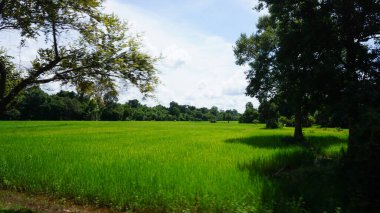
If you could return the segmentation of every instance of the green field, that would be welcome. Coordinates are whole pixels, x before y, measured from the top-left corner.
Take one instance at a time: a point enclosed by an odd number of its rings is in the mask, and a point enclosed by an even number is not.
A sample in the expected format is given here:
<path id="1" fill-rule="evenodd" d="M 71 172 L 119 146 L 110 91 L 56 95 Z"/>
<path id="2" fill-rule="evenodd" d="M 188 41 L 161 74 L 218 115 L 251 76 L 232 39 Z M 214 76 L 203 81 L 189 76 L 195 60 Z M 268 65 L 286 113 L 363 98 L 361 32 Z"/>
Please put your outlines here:
<path id="1" fill-rule="evenodd" d="M 0 188 L 23 191 L 72 199 L 79 203 L 87 203 L 122 210 L 151 211 L 206 211 L 221 212 L 243 211 L 261 212 L 268 209 L 275 210 L 279 208 L 290 212 L 295 209 L 318 210 L 330 210 L 340 206 L 341 191 L 339 187 L 338 175 L 333 172 L 341 154 L 341 149 L 346 149 L 347 130 L 314 128 L 303 129 L 306 137 L 313 147 L 308 149 L 290 143 L 287 137 L 292 136 L 293 128 L 284 128 L 276 130 L 266 130 L 263 125 L 255 125 L 231 123 L 181 122 L 0 122 Z"/>

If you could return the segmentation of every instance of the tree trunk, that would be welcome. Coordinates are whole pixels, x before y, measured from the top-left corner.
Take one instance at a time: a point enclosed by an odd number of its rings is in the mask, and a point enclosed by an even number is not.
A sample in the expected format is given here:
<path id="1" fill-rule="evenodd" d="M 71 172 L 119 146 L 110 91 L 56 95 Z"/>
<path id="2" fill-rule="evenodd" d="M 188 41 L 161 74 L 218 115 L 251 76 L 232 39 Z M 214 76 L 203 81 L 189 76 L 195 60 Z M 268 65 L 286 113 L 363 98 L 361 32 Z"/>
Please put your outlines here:
<path id="1" fill-rule="evenodd" d="M 376 112 L 362 118 L 350 127 L 349 143 L 347 152 L 345 158 L 344 164 L 345 190 L 346 188 L 345 197 L 345 205 L 347 211 L 356 212 L 377 212 L 380 208 L 380 184 L 379 180 L 380 176 L 380 144 L 379 140 L 380 136 L 380 112 Z"/>
<path id="2" fill-rule="evenodd" d="M 302 141 L 303 143 L 304 139 L 302 129 L 302 116 L 301 107 L 297 107 L 296 111 L 295 112 L 295 122 L 294 139 L 297 141 Z"/>
<path id="3" fill-rule="evenodd" d="M 6 83 L 7 73 L 5 69 L 5 65 L 4 63 L 0 61 L 0 118 L 4 115 L 5 111 L 5 104 L 4 106 L 3 101 L 5 94 Z"/>
<path id="4" fill-rule="evenodd" d="M 0 100 L 0 119 L 2 119 L 5 114 L 5 107 Z"/>
<path id="5" fill-rule="evenodd" d="M 7 73 L 5 69 L 5 68 L 4 64 L 0 62 L 0 101 L 4 98 L 5 94 L 6 83 Z"/>

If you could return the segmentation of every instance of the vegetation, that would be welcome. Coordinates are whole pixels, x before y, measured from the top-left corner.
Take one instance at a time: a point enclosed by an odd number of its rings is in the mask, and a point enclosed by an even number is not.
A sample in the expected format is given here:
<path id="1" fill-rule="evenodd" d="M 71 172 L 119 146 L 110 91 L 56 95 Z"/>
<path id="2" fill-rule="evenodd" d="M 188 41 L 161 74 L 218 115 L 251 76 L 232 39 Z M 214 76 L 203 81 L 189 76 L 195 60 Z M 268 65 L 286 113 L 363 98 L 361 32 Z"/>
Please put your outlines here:
<path id="1" fill-rule="evenodd" d="M 254 105 L 250 102 L 249 101 L 246 105 L 245 111 L 244 112 L 239 119 L 239 123 L 258 123 L 259 113 L 253 106 Z"/>
<path id="2" fill-rule="evenodd" d="M 373 164 L 379 160 L 380 146 L 378 138 L 380 134 L 380 74 L 379 67 L 380 3 L 375 0 L 357 0 L 345 1 L 337 0 L 327 1 L 313 0 L 291 1 L 260 0 L 257 9 L 268 8 L 269 14 L 261 17 L 257 26 L 257 31 L 252 35 L 242 34 L 234 49 L 238 65 L 249 65 L 247 76 L 249 83 L 246 89 L 246 94 L 258 98 L 261 103 L 273 101 L 284 104 L 293 111 L 295 129 L 294 138 L 303 142 L 302 124 L 305 117 L 314 110 L 321 112 L 326 110 L 333 114 L 346 118 L 350 132 L 348 152 L 345 159 L 345 167 L 348 177 L 346 181 L 347 196 L 345 210 L 355 212 L 375 212 L 380 208 L 379 195 L 380 164 Z"/>
<path id="3" fill-rule="evenodd" d="M 74 92 L 62 91 L 53 95 L 49 95 L 38 87 L 33 87 L 24 91 L 13 104 L 12 108 L 9 109 L 4 118 L 11 120 L 95 120 L 118 121 L 134 120 L 137 121 L 224 121 L 237 121 L 240 115 L 236 110 L 218 110 L 217 106 L 210 109 L 204 107 L 200 108 L 187 105 L 180 105 L 175 102 L 171 102 L 169 108 L 161 105 L 150 107 L 142 104 L 137 100 L 131 100 L 123 104 L 118 103 L 116 98 L 109 99 L 104 95 L 105 102 L 98 103 L 89 96 L 81 95 Z"/>
<path id="4" fill-rule="evenodd" d="M 237 211 L 260 212 L 272 209 L 282 210 L 287 209 L 303 209 L 314 212 L 332 211 L 343 204 L 339 176 L 334 169 L 341 155 L 341 149 L 346 147 L 347 130 L 313 128 L 305 129 L 305 136 L 313 146 L 314 150 L 307 150 L 297 145 L 286 142 L 286 138 L 292 135 L 293 128 L 283 128 L 275 130 L 263 129 L 264 125 L 251 125 L 233 123 L 183 122 L 18 122 L 0 122 L 0 149 L 3 153 L 0 157 L 0 187 L 4 188 L 39 193 L 44 193 L 58 197 L 72 198 L 79 203 L 90 203 L 122 210 L 157 211 Z"/>
<path id="5" fill-rule="evenodd" d="M 11 57 L 5 51 L 0 51 L 0 117 L 5 112 L 22 91 L 29 87 L 52 82 L 59 82 L 73 86 L 78 92 L 90 95 L 96 100 L 106 94 L 110 97 L 115 97 L 117 93 L 116 82 L 135 85 L 143 94 L 148 95 L 153 91 L 158 81 L 154 65 L 157 59 L 143 52 L 139 37 L 128 33 L 128 27 L 115 16 L 102 13 L 103 0 L 88 0 L 84 1 L 62 0 L 47 0 L 43 1 L 27 0 L 13 1 L 15 0 L 0 0 L 0 32 L 9 31 L 19 34 L 21 38 L 21 46 L 28 39 L 36 40 L 44 35 L 47 48 L 42 47 L 37 51 L 35 59 L 23 70 L 15 69 L 11 61 Z"/>
<path id="6" fill-rule="evenodd" d="M 70 120 L 209 121 L 213 123 L 99 122 L 2 122 L 0 128 L 0 187 L 72 198 L 79 202 L 89 202 L 124 210 L 199 211 L 306 212 L 340 211 L 355 212 L 377 212 L 380 208 L 380 145 L 379 141 L 380 133 L 380 5 L 378 0 L 258 0 L 257 10 L 268 9 L 268 13 L 260 18 L 255 32 L 251 35 L 242 34 L 234 48 L 236 65 L 248 65 L 246 95 L 259 99 L 260 105 L 256 110 L 249 101 L 242 116 L 235 110 L 220 111 L 217 107 L 201 108 L 171 102 L 169 107 L 162 106 L 148 107 L 133 99 L 124 104 L 118 103 L 117 85 L 135 85 L 147 98 L 159 83 L 154 63 L 158 60 L 143 51 L 139 36 L 129 34 L 128 26 L 113 15 L 101 13 L 103 0 L 18 0 L 0 0 L 0 32 L 9 31 L 21 35 L 21 47 L 28 40 L 37 40 L 44 36 L 46 44 L 37 51 L 35 59 L 23 68 L 15 66 L 7 52 L 0 49 L 0 119 L 47 120 Z M 37 86 L 51 82 L 58 82 L 72 86 L 77 92 L 61 92 L 49 96 Z M 314 124 L 339 127 L 335 129 L 307 128 Z M 348 142 L 347 152 L 340 153 L 341 148 L 345 148 L 347 138 Z M 265 127 L 261 124 L 244 125 L 244 123 L 265 123 Z M 240 125 L 228 123 L 239 120 Z M 227 123 L 216 123 L 224 119 Z"/>

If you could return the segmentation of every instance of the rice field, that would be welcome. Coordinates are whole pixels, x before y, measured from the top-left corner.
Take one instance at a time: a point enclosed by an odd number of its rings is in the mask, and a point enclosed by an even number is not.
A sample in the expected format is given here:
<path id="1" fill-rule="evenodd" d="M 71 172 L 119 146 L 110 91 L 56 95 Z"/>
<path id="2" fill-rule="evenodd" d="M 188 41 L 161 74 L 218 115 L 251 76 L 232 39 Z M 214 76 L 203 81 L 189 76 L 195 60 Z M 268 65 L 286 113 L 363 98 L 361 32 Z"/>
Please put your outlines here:
<path id="1" fill-rule="evenodd" d="M 228 123 L 188 122 L 83 122 L 79 121 L 61 122 L 24 122 L 0 122 L 0 188 L 4 189 L 51 195 L 55 197 L 71 199 L 78 203 L 102 206 L 124 211 L 193 212 L 250 212 L 275 211 L 280 208 L 290 212 L 295 209 L 309 211 L 339 209 L 341 195 L 338 176 L 332 172 L 346 146 L 348 131 L 339 129 L 307 128 L 303 131 L 313 147 L 307 150 L 286 140 L 293 132 L 293 128 L 284 128 L 273 130 L 264 129 L 263 125 Z M 315 187 L 314 182 L 322 187 Z"/>

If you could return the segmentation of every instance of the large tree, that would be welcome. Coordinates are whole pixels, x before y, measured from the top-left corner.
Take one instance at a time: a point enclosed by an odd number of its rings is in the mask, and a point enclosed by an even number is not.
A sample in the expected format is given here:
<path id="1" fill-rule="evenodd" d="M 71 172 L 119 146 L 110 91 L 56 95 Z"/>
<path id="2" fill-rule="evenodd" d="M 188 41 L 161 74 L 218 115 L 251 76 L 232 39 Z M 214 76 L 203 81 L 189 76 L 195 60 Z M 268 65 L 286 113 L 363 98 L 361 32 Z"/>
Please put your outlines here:
<path id="1" fill-rule="evenodd" d="M 20 36 L 22 46 L 29 40 L 40 40 L 44 37 L 46 43 L 37 51 L 36 56 L 29 66 L 21 70 L 15 68 L 6 52 L 2 51 L 0 55 L 0 113 L 4 113 L 10 104 L 24 89 L 34 85 L 56 82 L 72 85 L 81 93 L 87 93 L 101 97 L 105 94 L 117 94 L 117 85 L 124 83 L 137 86 L 143 94 L 150 95 L 158 82 L 157 73 L 154 66 L 157 59 L 143 52 L 139 37 L 128 33 L 127 25 L 112 14 L 101 13 L 103 0 L 0 0 L 0 33 L 11 32 Z"/>
<path id="2" fill-rule="evenodd" d="M 300 17 L 287 16 L 279 18 L 271 14 L 260 18 L 257 27 L 257 32 L 250 36 L 242 34 L 240 38 L 236 43 L 234 50 L 238 65 L 249 64 L 249 69 L 246 73 L 249 83 L 246 89 L 246 94 L 259 99 L 260 103 L 264 104 L 270 100 L 279 99 L 291 109 L 295 116 L 295 127 L 294 136 L 296 140 L 303 141 L 302 124 L 302 119 L 308 112 L 311 105 L 311 95 L 312 87 L 315 83 L 315 73 L 311 65 L 316 63 L 316 59 L 312 57 L 313 53 L 309 41 L 311 37 L 305 37 L 303 30 L 309 26 L 304 23 Z"/>
<path id="3" fill-rule="evenodd" d="M 274 94 L 283 99 L 290 97 L 296 100 L 301 97 L 305 102 L 296 101 L 303 107 L 307 106 L 326 107 L 337 110 L 349 120 L 349 144 L 345 164 L 347 173 L 346 177 L 352 178 L 348 185 L 348 203 L 353 212 L 369 212 L 378 210 L 380 206 L 379 197 L 380 185 L 378 181 L 380 174 L 379 162 L 380 148 L 378 137 L 380 133 L 380 45 L 380 3 L 376 0 L 303 0 L 299 1 L 287 0 L 260 0 L 260 7 L 267 6 L 270 16 L 259 22 L 257 33 L 250 37 L 243 35 L 237 43 L 238 63 L 249 63 L 251 68 L 247 76 L 251 83 L 246 90 L 249 95 Z M 266 47 L 270 47 L 271 51 L 264 52 Z M 290 93 L 294 86 L 296 92 Z M 277 38 L 271 40 L 265 38 Z M 253 88 L 252 92 L 248 89 Z M 270 41 L 265 43 L 261 41 Z"/>

